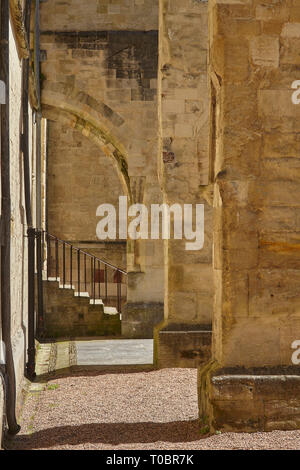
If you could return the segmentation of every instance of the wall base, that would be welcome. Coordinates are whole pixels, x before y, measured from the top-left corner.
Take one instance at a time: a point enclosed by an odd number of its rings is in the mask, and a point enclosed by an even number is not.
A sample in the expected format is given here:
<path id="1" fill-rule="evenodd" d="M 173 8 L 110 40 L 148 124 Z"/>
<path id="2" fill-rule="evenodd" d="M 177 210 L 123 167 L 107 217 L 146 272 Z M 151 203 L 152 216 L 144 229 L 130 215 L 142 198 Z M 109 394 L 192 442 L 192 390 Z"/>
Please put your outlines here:
<path id="1" fill-rule="evenodd" d="M 300 370 L 296 367 L 288 367 L 249 369 L 220 369 L 215 363 L 211 363 L 199 371 L 199 402 L 200 416 L 203 431 L 212 432 L 220 431 L 229 432 L 251 432 L 281 430 L 291 430 L 300 429 Z"/>
<path id="2" fill-rule="evenodd" d="M 154 327 L 162 321 L 164 317 L 164 307 L 163 303 L 128 303 L 123 307 L 122 314 L 122 336 L 134 339 L 149 339 L 153 338 L 154 332 Z"/>
<path id="3" fill-rule="evenodd" d="M 211 357 L 211 340 L 212 336 L 211 327 L 207 326 L 188 324 L 167 324 L 165 323 L 157 328 L 155 336 L 155 362 L 158 368 L 197 368 L 209 361 Z"/>

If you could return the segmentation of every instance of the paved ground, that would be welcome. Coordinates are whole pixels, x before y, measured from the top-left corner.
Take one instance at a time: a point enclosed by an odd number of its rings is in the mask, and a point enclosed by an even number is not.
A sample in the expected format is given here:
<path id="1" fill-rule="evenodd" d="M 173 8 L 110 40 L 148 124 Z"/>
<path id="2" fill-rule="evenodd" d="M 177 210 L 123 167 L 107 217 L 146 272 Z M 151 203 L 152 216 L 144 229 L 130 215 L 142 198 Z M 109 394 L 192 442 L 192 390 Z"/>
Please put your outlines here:
<path id="1" fill-rule="evenodd" d="M 90 341 L 76 341 L 77 359 L 77 363 L 79 366 L 86 365 L 142 365 L 153 364 L 153 340 L 112 340 Z"/>
<path id="2" fill-rule="evenodd" d="M 21 433 L 10 444 L 10 448 L 27 450 L 32 449 L 145 449 L 150 450 L 161 449 L 184 450 L 205 449 L 300 449 L 300 431 L 247 434 L 220 434 L 205 438 L 199 434 L 197 394 L 197 371 L 192 369 L 138 370 L 129 370 L 124 366 L 119 369 L 83 372 L 65 369 L 64 373 L 46 380 L 44 375 L 55 363 L 62 367 L 66 365 L 67 358 L 73 354 L 73 348 L 67 343 L 60 343 L 56 349 L 57 356 L 54 361 L 53 345 L 45 345 L 39 350 L 38 371 L 41 375 L 32 386 L 28 395 L 20 422 L 22 427 Z"/>

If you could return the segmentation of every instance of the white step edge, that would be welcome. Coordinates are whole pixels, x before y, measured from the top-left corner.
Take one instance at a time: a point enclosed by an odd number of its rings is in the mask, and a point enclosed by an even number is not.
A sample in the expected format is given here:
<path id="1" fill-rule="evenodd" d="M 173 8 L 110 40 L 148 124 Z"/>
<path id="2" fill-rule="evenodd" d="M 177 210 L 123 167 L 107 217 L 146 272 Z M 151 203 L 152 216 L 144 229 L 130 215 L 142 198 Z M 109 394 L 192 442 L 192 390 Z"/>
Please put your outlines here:
<path id="1" fill-rule="evenodd" d="M 117 309 L 114 307 L 104 307 L 104 313 L 108 315 L 117 315 L 118 313 Z"/>
<path id="2" fill-rule="evenodd" d="M 46 280 L 52 282 L 59 282 L 60 284 L 60 277 L 56 278 L 57 277 L 50 277 Z"/>
<path id="3" fill-rule="evenodd" d="M 103 300 L 101 299 L 91 299 L 90 302 L 91 305 L 104 305 L 103 302 Z"/>
<path id="4" fill-rule="evenodd" d="M 88 298 L 90 297 L 88 292 L 82 292 L 78 293 L 80 292 L 75 292 L 74 295 L 76 297 L 81 297 Z"/>
<path id="5" fill-rule="evenodd" d="M 60 283 L 59 288 L 64 289 L 75 290 L 75 286 L 74 285 L 66 284 L 65 285 L 61 284 Z"/>

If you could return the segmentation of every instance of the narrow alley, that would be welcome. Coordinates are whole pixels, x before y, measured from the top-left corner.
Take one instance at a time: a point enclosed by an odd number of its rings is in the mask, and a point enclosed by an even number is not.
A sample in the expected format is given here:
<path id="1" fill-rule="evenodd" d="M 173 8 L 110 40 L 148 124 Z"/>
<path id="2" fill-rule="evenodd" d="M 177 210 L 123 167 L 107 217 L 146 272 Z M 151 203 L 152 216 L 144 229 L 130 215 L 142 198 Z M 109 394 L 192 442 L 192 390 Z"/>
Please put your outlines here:
<path id="1" fill-rule="evenodd" d="M 253 449 L 300 449 L 300 431 L 275 431 L 268 433 L 241 434 L 229 433 L 217 433 L 213 436 L 201 435 L 198 416 L 197 369 L 170 369 L 156 370 L 151 366 L 91 366 L 90 370 L 85 366 L 76 366 L 76 353 L 74 343 L 64 342 L 55 344 L 44 344 L 39 348 L 37 368 L 38 376 L 31 385 L 23 410 L 20 423 L 22 427 L 20 434 L 7 443 L 8 448 L 17 450 L 168 450 Z M 95 340 L 90 345 L 97 349 Z M 108 363 L 110 358 L 108 349 Z"/>

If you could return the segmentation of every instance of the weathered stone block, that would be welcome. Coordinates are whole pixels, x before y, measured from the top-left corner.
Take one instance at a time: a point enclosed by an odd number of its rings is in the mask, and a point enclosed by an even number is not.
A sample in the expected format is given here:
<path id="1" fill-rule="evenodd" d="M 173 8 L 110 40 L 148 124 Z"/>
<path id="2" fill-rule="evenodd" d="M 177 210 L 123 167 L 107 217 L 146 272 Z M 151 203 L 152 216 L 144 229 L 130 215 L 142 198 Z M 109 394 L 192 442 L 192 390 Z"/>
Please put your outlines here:
<path id="1" fill-rule="evenodd" d="M 280 61 L 281 65 L 299 65 L 300 63 L 300 51 L 299 53 L 300 38 L 296 37 L 290 38 L 292 37 L 282 37 L 280 43 L 281 41 L 281 54 Z"/>
<path id="2" fill-rule="evenodd" d="M 223 47 L 219 47 L 223 45 L 220 41 L 217 46 L 221 55 L 223 48 L 224 52 L 224 59 L 218 58 L 220 59 L 215 58 L 220 65 L 220 74 L 223 75 L 224 73 L 224 79 L 229 83 L 236 83 L 245 81 L 249 76 L 249 65 L 248 61 L 249 53 L 249 45 L 248 41 L 244 39 L 240 39 L 238 44 L 235 39 L 228 37 L 224 39 Z M 230 65 L 228 60 L 229 56 L 232 58 Z M 223 60 L 224 61 L 223 68 L 222 65 Z"/>
<path id="3" fill-rule="evenodd" d="M 256 7 L 256 18 L 260 20 L 270 21 L 275 20 L 279 20 L 283 22 L 289 20 L 290 6 L 286 2 L 281 0 L 277 2 L 267 0 L 267 2 L 258 2 L 258 5 Z"/>
<path id="4" fill-rule="evenodd" d="M 278 38 L 274 38 L 266 35 L 262 35 L 251 39 L 250 43 L 251 57 L 254 64 L 260 66 L 277 68 L 279 65 L 279 42 Z"/>
<path id="5" fill-rule="evenodd" d="M 300 402 L 298 398 L 300 383 L 300 376 L 295 373 L 295 369 L 274 369 L 248 370 L 238 369 L 234 370 L 218 369 L 214 371 L 208 365 L 207 369 L 213 372 L 207 374 L 204 367 L 200 372 L 199 379 L 200 391 L 206 391 L 208 397 L 207 404 L 212 412 L 208 421 L 211 431 L 218 430 L 240 432 L 268 431 L 278 429 L 286 430 L 291 429 L 299 429 L 300 423 Z M 202 404 L 200 419 L 207 424 L 206 405 Z"/>
<path id="6" fill-rule="evenodd" d="M 203 326 L 195 324 L 177 324 L 171 323 L 166 326 L 161 328 L 159 326 L 155 334 L 158 340 L 155 355 L 155 362 L 158 367 L 163 368 L 193 368 L 198 367 L 211 359 L 211 329 L 208 325 Z"/>
<path id="7" fill-rule="evenodd" d="M 285 23 L 283 27 L 281 35 L 284 37 L 300 38 L 300 23 Z"/>
<path id="8" fill-rule="evenodd" d="M 164 319 L 164 307 L 163 303 L 154 303 L 149 302 L 139 303 L 127 302 L 122 310 L 122 336 L 126 338 L 144 339 L 153 338 L 154 330 L 155 326 L 159 324 Z"/>

